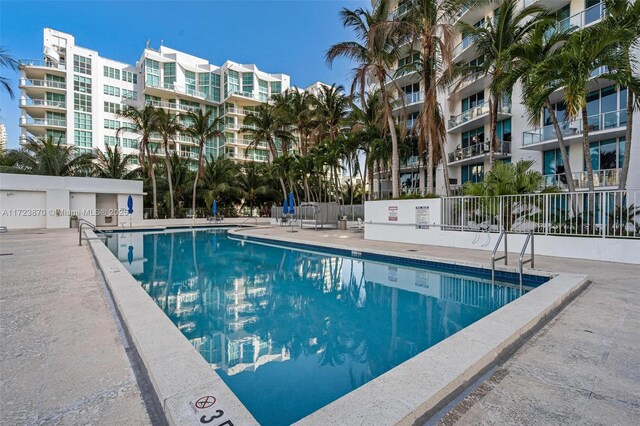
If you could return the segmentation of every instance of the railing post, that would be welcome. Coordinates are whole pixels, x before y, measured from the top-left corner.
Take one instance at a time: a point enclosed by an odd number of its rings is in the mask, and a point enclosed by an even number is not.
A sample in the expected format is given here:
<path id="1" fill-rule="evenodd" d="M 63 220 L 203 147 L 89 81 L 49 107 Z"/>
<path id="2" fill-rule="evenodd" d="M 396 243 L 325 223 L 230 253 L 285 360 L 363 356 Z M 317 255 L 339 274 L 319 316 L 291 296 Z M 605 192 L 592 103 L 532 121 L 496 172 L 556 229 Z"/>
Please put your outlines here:
<path id="1" fill-rule="evenodd" d="M 549 231 L 550 223 L 549 212 L 550 208 L 549 201 L 550 196 L 549 194 L 545 194 L 544 196 L 544 200 L 543 205 L 545 209 L 544 222 L 545 220 L 545 235 L 548 235 Z"/>

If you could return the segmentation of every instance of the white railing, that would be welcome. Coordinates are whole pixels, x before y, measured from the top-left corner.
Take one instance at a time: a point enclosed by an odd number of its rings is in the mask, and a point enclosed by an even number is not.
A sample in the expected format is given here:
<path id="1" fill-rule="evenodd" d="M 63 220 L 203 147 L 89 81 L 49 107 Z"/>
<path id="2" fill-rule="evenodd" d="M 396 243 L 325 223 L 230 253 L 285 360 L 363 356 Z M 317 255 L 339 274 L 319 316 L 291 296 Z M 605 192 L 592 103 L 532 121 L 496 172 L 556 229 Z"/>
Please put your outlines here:
<path id="1" fill-rule="evenodd" d="M 462 79 L 460 79 L 448 86 L 448 94 L 450 95 L 463 89 L 469 86 L 474 83 L 485 75 L 484 73 L 478 72 L 473 74 Z"/>
<path id="2" fill-rule="evenodd" d="M 453 56 L 454 60 L 456 58 L 468 48 L 473 45 L 475 38 L 473 35 L 469 35 L 465 37 L 464 37 L 460 43 L 454 47 L 453 52 Z"/>
<path id="3" fill-rule="evenodd" d="M 625 126 L 627 122 L 627 112 L 625 109 L 593 115 L 587 118 L 587 124 L 589 132 L 593 132 L 619 128 Z M 553 125 L 548 125 L 537 129 L 528 130 L 523 133 L 523 146 L 535 144 L 548 141 L 557 140 L 557 135 Z M 563 136 L 568 137 L 578 136 L 583 134 L 583 123 L 582 119 L 575 119 L 575 120 L 560 122 L 559 126 Z"/>
<path id="4" fill-rule="evenodd" d="M 168 109 L 173 109 L 183 111 L 197 111 L 200 107 L 194 107 L 171 102 L 164 102 L 151 100 L 147 100 L 145 104 L 147 105 L 151 105 L 157 108 Z"/>
<path id="5" fill-rule="evenodd" d="M 63 62 L 57 62 L 48 60 L 28 59 L 20 59 L 19 63 L 21 67 L 41 67 L 55 69 L 63 71 L 66 70 L 66 64 Z"/>
<path id="6" fill-rule="evenodd" d="M 38 87 L 49 88 L 66 89 L 66 82 L 50 81 L 51 80 L 25 79 L 24 78 L 20 80 L 20 85 L 23 86 Z"/>
<path id="7" fill-rule="evenodd" d="M 563 31 L 578 28 L 583 28 L 600 20 L 606 16 L 606 9 L 603 3 L 599 3 L 586 9 L 569 17 L 559 21 L 555 25 L 555 29 L 558 31 Z"/>
<path id="8" fill-rule="evenodd" d="M 46 119 L 32 118 L 20 118 L 20 125 L 32 125 L 51 126 L 66 127 L 66 120 L 58 119 L 52 119 L 44 118 Z"/>
<path id="9" fill-rule="evenodd" d="M 20 106 L 36 106 L 41 107 L 62 108 L 62 109 L 66 108 L 66 102 L 62 101 L 57 101 L 41 99 L 28 99 L 22 98 L 20 101 Z"/>
<path id="10" fill-rule="evenodd" d="M 640 191 L 613 191 L 545 193 L 502 196 L 496 197 L 478 197 L 468 196 L 446 197 L 442 198 L 442 229 L 458 230 L 462 229 L 478 232 L 498 232 L 503 229 L 510 233 L 528 233 L 532 231 L 536 234 L 598 237 L 609 238 L 640 238 Z"/>
<path id="11" fill-rule="evenodd" d="M 490 113 L 489 101 L 485 101 L 485 102 L 467 110 L 456 116 L 452 116 L 449 120 L 448 125 L 449 130 L 476 119 L 481 117 Z M 498 113 L 503 114 L 511 114 L 511 103 L 501 103 L 498 106 Z"/>
<path id="12" fill-rule="evenodd" d="M 208 99 L 207 93 L 181 86 L 179 86 L 173 83 L 165 83 L 151 84 L 147 83 L 147 87 L 161 89 L 170 91 L 180 93 L 199 98 Z"/>
<path id="13" fill-rule="evenodd" d="M 619 185 L 620 169 L 604 169 L 602 170 L 593 170 L 593 176 L 594 188 L 614 188 Z M 564 189 L 568 187 L 567 176 L 564 172 L 559 174 L 552 174 L 544 175 L 545 186 L 556 186 Z M 580 189 L 588 189 L 588 173 L 585 171 L 572 173 L 574 185 L 575 188 Z"/>

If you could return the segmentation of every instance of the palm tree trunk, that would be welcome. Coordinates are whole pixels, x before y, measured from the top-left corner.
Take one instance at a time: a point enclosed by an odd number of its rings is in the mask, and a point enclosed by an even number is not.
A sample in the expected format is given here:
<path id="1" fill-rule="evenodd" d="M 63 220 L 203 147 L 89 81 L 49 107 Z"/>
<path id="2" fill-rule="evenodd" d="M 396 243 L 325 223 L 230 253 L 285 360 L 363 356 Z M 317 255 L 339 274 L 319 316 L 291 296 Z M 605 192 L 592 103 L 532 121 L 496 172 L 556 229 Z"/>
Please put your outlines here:
<path id="1" fill-rule="evenodd" d="M 434 194 L 434 181 L 433 183 L 434 177 L 434 158 L 433 135 L 434 132 L 430 132 L 427 145 L 428 152 L 426 173 L 428 174 L 426 179 L 427 185 L 426 189 L 428 194 Z"/>
<path id="2" fill-rule="evenodd" d="M 367 177 L 369 181 L 369 189 L 368 200 L 371 201 L 373 200 L 373 193 L 374 187 L 373 189 L 374 181 L 374 167 L 373 162 L 368 163 L 367 172 Z"/>
<path id="3" fill-rule="evenodd" d="M 425 166 L 422 160 L 423 156 L 424 155 L 419 155 L 418 157 L 418 161 L 419 183 L 419 190 L 421 195 L 424 195 L 426 191 L 426 179 Z"/>
<path id="4" fill-rule="evenodd" d="M 392 144 L 391 176 L 392 182 L 392 198 L 399 198 L 400 194 L 399 189 L 399 170 L 400 164 L 399 164 L 398 141 L 396 131 L 395 122 L 390 112 L 389 114 L 388 123 L 391 136 Z"/>
<path id="5" fill-rule="evenodd" d="M 283 199 L 286 199 L 287 197 L 287 193 L 286 186 L 284 180 L 282 176 L 279 176 L 279 180 L 281 185 L 281 188 L 283 192 Z"/>
<path id="6" fill-rule="evenodd" d="M 451 193 L 449 176 L 448 167 L 448 163 L 447 156 L 445 150 L 444 139 L 440 137 L 438 139 L 439 147 L 441 154 L 443 169 L 443 174 L 445 186 L 445 195 L 448 197 Z"/>
<path id="7" fill-rule="evenodd" d="M 153 157 L 150 152 L 150 149 L 148 143 L 144 143 L 147 151 L 147 157 L 149 160 L 149 174 L 151 178 L 152 184 L 153 211 L 153 218 L 158 220 L 157 197 L 157 187 L 154 168 L 154 162 Z"/>
<path id="8" fill-rule="evenodd" d="M 198 161 L 198 165 L 196 171 L 193 187 L 192 196 L 192 224 L 196 225 L 195 224 L 196 200 L 196 195 L 197 187 L 200 175 L 200 170 L 202 166 L 202 160 L 203 156 L 202 153 L 204 145 L 204 141 L 201 140 L 200 143 Z"/>
<path id="9" fill-rule="evenodd" d="M 495 162 L 495 147 L 497 140 L 497 124 L 498 104 L 498 100 L 496 95 L 492 94 L 490 98 L 490 132 L 491 138 L 490 142 L 489 165 L 489 170 L 492 170 Z"/>
<path id="10" fill-rule="evenodd" d="M 625 146 L 622 169 L 621 168 L 619 179 L 619 190 L 626 190 L 626 186 L 629 167 L 631 150 L 634 104 L 634 95 L 627 87 L 627 117 L 625 141 Z"/>
<path id="11" fill-rule="evenodd" d="M 175 219 L 175 212 L 173 192 L 172 169 L 168 152 L 168 141 L 164 141 L 164 150 L 165 162 L 167 170 L 167 176 L 168 180 L 170 197 L 170 201 L 171 219 Z"/>
<path id="12" fill-rule="evenodd" d="M 583 146 L 584 158 L 586 165 L 588 187 L 589 191 L 588 202 L 588 223 L 591 230 L 595 230 L 595 208 L 594 187 L 593 170 L 588 131 L 589 133 L 588 124 L 588 119 L 586 107 L 582 109 L 583 133 Z"/>
<path id="13" fill-rule="evenodd" d="M 553 124 L 556 135 L 559 145 L 561 153 L 561 157 L 564 165 L 567 182 L 568 189 L 571 193 L 575 191 L 575 187 L 566 147 L 564 140 L 562 131 L 560 127 L 552 105 L 548 98 L 545 102 L 545 106 L 549 112 L 550 117 Z"/>

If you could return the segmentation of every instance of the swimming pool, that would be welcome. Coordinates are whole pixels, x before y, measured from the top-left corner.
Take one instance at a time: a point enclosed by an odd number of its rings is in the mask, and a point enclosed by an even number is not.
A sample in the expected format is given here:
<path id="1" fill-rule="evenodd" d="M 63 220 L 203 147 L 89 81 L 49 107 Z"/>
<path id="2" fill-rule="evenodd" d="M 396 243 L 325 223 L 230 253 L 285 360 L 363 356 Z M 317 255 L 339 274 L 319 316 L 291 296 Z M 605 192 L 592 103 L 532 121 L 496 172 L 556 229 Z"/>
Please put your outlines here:
<path id="1" fill-rule="evenodd" d="M 291 247 L 267 245 L 267 241 L 231 239 L 224 229 L 211 230 L 137 233 L 118 233 L 108 241 L 109 247 L 157 304 L 191 342 L 260 423 L 267 425 L 290 424 L 321 408 L 517 298 L 521 293 L 516 285 L 491 285 L 490 281 L 468 275 L 470 268 L 455 270 L 449 265 L 433 264 L 426 270 L 424 262 L 405 259 L 403 263 L 382 263 L 389 260 L 377 255 L 343 251 L 331 251 L 301 244 Z M 540 283 L 530 277 L 526 289 Z"/>

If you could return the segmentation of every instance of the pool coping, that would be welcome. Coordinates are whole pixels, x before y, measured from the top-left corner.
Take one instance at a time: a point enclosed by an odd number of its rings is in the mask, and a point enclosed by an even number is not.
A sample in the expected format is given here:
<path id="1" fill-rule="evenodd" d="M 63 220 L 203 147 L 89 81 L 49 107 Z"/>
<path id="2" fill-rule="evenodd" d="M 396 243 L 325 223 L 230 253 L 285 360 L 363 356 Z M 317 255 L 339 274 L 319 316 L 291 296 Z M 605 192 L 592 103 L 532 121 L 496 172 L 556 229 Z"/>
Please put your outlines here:
<path id="1" fill-rule="evenodd" d="M 585 275 L 527 270 L 528 274 L 548 277 L 549 281 L 371 381 L 300 420 L 295 424 L 412 424 L 427 419 L 448 403 L 461 391 L 522 344 L 525 339 L 553 316 L 590 283 Z M 194 402 L 199 396 L 212 395 L 218 400 L 211 409 L 223 408 L 226 415 L 219 420 L 229 419 L 235 424 L 247 425 L 258 424 L 256 420 L 220 377 L 105 245 L 97 239 L 88 241 L 98 265 L 101 270 L 128 333 L 142 361 L 169 423 L 177 425 L 188 424 L 200 424 L 196 416 L 207 412 L 194 407 Z M 406 258 L 480 268 L 484 265 L 425 256 L 413 253 Z M 304 242 L 305 245 L 338 250 L 352 250 L 346 245 Z M 276 236 L 261 236 L 257 238 L 276 242 L 301 243 L 295 240 Z M 242 232 L 268 227 L 258 226 L 249 228 L 235 228 L 228 231 L 232 235 L 243 236 Z M 367 253 L 386 254 L 379 250 L 367 249 Z M 92 239 L 96 235 L 89 229 L 84 233 Z M 514 268 L 500 267 L 498 270 L 512 272 Z"/>

